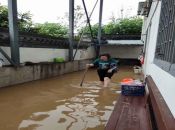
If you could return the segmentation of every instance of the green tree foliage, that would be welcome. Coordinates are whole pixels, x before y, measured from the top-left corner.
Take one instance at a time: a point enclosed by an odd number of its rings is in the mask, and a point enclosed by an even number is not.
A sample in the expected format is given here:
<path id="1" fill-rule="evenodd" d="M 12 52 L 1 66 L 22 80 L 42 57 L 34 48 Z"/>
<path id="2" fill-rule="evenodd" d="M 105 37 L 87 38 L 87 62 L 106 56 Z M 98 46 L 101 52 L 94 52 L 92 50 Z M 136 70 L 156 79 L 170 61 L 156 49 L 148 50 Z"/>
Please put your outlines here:
<path id="1" fill-rule="evenodd" d="M 108 23 L 108 24 L 103 26 L 105 34 L 120 34 L 120 25 L 117 23 L 112 22 Z"/>
<path id="2" fill-rule="evenodd" d="M 47 22 L 43 24 L 36 24 L 35 27 L 36 29 L 39 34 L 47 35 L 55 37 L 67 37 L 68 32 L 68 28 L 67 27 L 62 25 L 58 23 L 49 23 Z"/>
<path id="3" fill-rule="evenodd" d="M 102 34 L 117 35 L 115 34 L 120 35 L 140 35 L 141 33 L 142 27 L 142 23 L 143 23 L 141 18 L 135 17 L 131 17 L 133 18 L 127 18 L 123 19 L 113 20 L 109 23 L 103 26 L 102 27 Z M 79 34 L 81 34 L 83 31 L 84 29 L 84 34 L 88 34 L 86 35 L 90 36 L 90 32 L 89 27 L 83 27 L 79 30 Z M 97 37 L 98 31 L 98 24 L 96 24 L 92 26 L 92 30 L 94 38 L 95 37 Z"/>
<path id="4" fill-rule="evenodd" d="M 31 16 L 30 12 L 25 12 L 27 13 L 19 13 L 18 16 L 18 26 L 20 31 L 25 31 L 29 32 L 33 31 L 32 14 Z M 8 8 L 5 6 L 0 5 L 0 27 L 2 27 L 7 28 L 8 26 Z"/>
<path id="5" fill-rule="evenodd" d="M 86 22 L 85 18 L 86 19 L 84 12 L 84 9 L 79 5 L 77 5 L 74 9 L 74 26 L 75 30 L 77 30 L 81 28 L 83 24 L 87 23 Z M 64 16 L 65 17 L 58 17 L 59 23 L 60 23 L 67 26 L 69 25 L 69 14 L 67 11 Z"/>
<path id="6" fill-rule="evenodd" d="M 8 27 L 8 11 L 6 6 L 4 6 L 0 5 L 0 27 Z"/>
<path id="7" fill-rule="evenodd" d="M 104 26 L 105 35 L 106 34 L 112 34 L 127 35 L 140 35 L 141 33 L 142 28 L 142 24 L 143 22 L 141 18 L 135 17 L 131 17 L 133 18 L 129 18 L 121 19 L 111 22 L 108 24 Z"/>
<path id="8" fill-rule="evenodd" d="M 78 31 L 80 36 L 81 35 L 83 31 L 85 33 L 83 34 L 90 36 L 90 30 L 88 25 L 87 27 L 83 27 Z M 100 25 L 96 24 L 91 26 L 92 30 L 93 37 L 97 37 L 98 31 L 98 26 Z M 102 34 L 104 34 L 104 30 L 102 27 Z"/>
<path id="9" fill-rule="evenodd" d="M 30 12 L 25 12 L 27 13 L 22 13 L 18 14 L 18 24 L 19 30 L 27 32 L 33 32 L 35 30 L 33 26 L 32 18 L 32 14 L 31 16 Z"/>
<path id="10" fill-rule="evenodd" d="M 47 22 L 43 24 L 33 24 L 32 21 L 32 16 L 29 11 L 25 13 L 19 13 L 18 16 L 18 23 L 19 29 L 20 31 L 31 32 L 40 34 L 47 35 L 55 37 L 66 37 L 68 33 L 68 30 L 67 25 L 69 24 L 53 23 L 49 23 Z M 139 35 L 141 34 L 142 24 L 142 19 L 137 17 L 128 18 L 122 19 L 117 19 L 113 16 L 110 23 L 107 24 L 102 27 L 102 34 L 106 34 L 129 35 Z M 84 30 L 84 34 L 90 36 L 90 32 L 89 27 L 80 27 L 85 23 L 84 16 L 85 16 L 82 8 L 80 7 L 82 6 L 77 6 L 75 9 L 75 29 L 78 30 L 79 36 Z M 6 6 L 4 6 L 0 5 L 0 27 L 8 27 L 8 10 Z M 92 32 L 94 37 L 97 37 L 98 31 L 98 24 L 94 24 L 96 25 L 92 25 Z M 68 20 L 68 14 L 65 19 L 67 18 L 67 22 Z"/>
<path id="11" fill-rule="evenodd" d="M 75 29 L 79 29 L 81 26 L 83 24 L 87 21 L 83 20 L 85 19 L 84 11 L 82 7 L 79 5 L 77 5 L 74 10 L 74 25 Z"/>
<path id="12" fill-rule="evenodd" d="M 66 37 L 66 36 L 68 32 L 68 31 L 67 27 L 62 25 L 58 23 L 51 23 L 37 24 L 33 24 L 32 19 L 32 14 L 31 16 L 30 12 L 26 12 L 24 13 L 19 13 L 18 16 L 18 26 L 20 31 L 26 32 L 30 32 L 40 34 L 56 37 Z M 0 5 L 0 27 L 8 28 L 8 10 L 6 6 L 4 6 Z"/>

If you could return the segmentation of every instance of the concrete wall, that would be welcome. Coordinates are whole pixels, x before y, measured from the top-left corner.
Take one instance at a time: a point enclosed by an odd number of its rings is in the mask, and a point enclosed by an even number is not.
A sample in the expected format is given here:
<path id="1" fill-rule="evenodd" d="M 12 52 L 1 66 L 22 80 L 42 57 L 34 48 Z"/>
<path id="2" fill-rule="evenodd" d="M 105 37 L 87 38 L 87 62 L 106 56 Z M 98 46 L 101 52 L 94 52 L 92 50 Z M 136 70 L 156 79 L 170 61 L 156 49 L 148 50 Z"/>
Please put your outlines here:
<path id="1" fill-rule="evenodd" d="M 174 103 L 175 96 L 174 91 L 175 93 L 175 77 L 174 77 L 165 71 L 163 70 L 155 64 L 153 63 L 155 52 L 156 45 L 157 39 L 158 30 L 159 20 L 161 7 L 161 3 L 160 0 L 156 9 L 157 0 L 156 2 L 153 2 L 150 13 L 148 18 L 145 19 L 145 21 L 142 33 L 145 34 L 147 31 L 148 33 L 146 46 L 146 50 L 145 61 L 143 68 L 144 68 L 145 75 L 151 75 L 153 79 L 158 87 L 167 104 L 171 111 L 175 118 L 175 101 Z M 154 16 L 153 14 L 154 10 L 156 10 Z M 146 39 L 144 39 L 142 40 L 146 41 Z M 151 18 L 152 16 L 152 20 Z"/>
<path id="2" fill-rule="evenodd" d="M 61 75 L 62 74 L 68 73 L 85 69 L 85 66 L 86 64 L 91 62 L 91 60 L 80 60 L 78 61 L 69 62 L 61 63 L 55 63 L 43 64 L 39 64 L 28 66 L 21 67 L 17 68 L 11 67 L 4 67 L 0 68 L 0 87 L 3 87 L 27 82 L 41 79 L 48 78 Z"/>
<path id="3" fill-rule="evenodd" d="M 39 62 L 49 62 L 53 61 L 54 58 L 61 57 L 65 59 L 66 61 L 68 60 L 68 56 L 69 52 L 68 49 L 59 49 L 43 48 L 29 48 L 21 47 L 20 50 L 20 61 L 21 63 L 28 62 L 38 63 Z M 77 56 L 76 54 L 75 60 L 90 59 L 94 57 L 95 56 L 95 52 L 93 47 L 90 47 L 86 49 L 81 49 L 77 51 Z M 10 49 L 9 47 L 0 47 L 10 56 L 11 56 Z M 3 64 L 6 65 L 10 63 L 3 57 L 1 53 L 0 54 L 0 58 L 4 59 L 5 63 Z M 74 51 L 75 53 L 75 50 Z"/>
<path id="4" fill-rule="evenodd" d="M 141 48 L 142 50 L 143 46 L 134 46 L 136 45 L 132 46 L 134 45 L 130 46 L 126 45 L 118 46 L 106 45 L 101 47 L 101 52 L 106 53 L 110 53 L 112 57 L 116 58 L 129 59 L 137 59 L 140 53 L 141 53 Z"/>

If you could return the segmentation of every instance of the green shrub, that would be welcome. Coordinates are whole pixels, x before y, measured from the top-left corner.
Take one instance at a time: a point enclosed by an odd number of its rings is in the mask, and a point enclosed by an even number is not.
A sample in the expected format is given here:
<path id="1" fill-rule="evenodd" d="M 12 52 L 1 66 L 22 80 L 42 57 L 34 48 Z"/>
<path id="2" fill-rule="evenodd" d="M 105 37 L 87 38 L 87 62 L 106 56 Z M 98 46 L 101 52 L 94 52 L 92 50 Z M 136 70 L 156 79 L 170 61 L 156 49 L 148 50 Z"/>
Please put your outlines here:
<path id="1" fill-rule="evenodd" d="M 68 32 L 68 28 L 58 23 L 49 23 L 47 22 L 43 24 L 39 24 L 35 25 L 35 27 L 37 30 L 39 34 L 47 35 L 55 37 L 67 37 Z"/>

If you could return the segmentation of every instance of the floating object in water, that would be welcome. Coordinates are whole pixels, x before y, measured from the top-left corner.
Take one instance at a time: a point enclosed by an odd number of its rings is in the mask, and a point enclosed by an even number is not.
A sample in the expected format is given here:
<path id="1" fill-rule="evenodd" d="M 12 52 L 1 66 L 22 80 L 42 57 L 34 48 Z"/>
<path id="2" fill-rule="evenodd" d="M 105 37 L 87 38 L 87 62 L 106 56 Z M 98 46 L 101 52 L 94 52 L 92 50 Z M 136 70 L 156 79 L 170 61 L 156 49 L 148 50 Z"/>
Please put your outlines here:
<path id="1" fill-rule="evenodd" d="M 134 66 L 133 69 L 134 69 L 134 73 L 137 74 L 141 74 L 142 72 L 142 68 L 139 66 Z"/>
<path id="2" fill-rule="evenodd" d="M 122 80 L 121 83 L 127 84 L 132 83 L 133 83 L 134 80 L 131 78 L 126 78 Z"/>
<path id="3" fill-rule="evenodd" d="M 122 93 L 122 95 L 129 96 L 143 96 L 145 93 L 145 84 L 143 83 L 139 80 L 135 80 L 128 78 L 130 79 L 123 79 L 121 83 Z"/>

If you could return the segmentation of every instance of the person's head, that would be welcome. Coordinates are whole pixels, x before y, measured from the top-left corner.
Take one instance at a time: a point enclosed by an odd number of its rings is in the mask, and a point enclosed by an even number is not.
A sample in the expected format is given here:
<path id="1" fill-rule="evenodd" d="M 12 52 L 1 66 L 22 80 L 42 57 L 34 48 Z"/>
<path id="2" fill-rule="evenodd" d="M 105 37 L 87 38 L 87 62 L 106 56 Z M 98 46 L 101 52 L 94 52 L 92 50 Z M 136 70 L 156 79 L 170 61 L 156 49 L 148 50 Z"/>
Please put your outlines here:
<path id="1" fill-rule="evenodd" d="M 110 59 L 110 54 L 106 53 L 107 54 L 101 54 L 100 56 L 100 60 L 106 61 Z"/>

